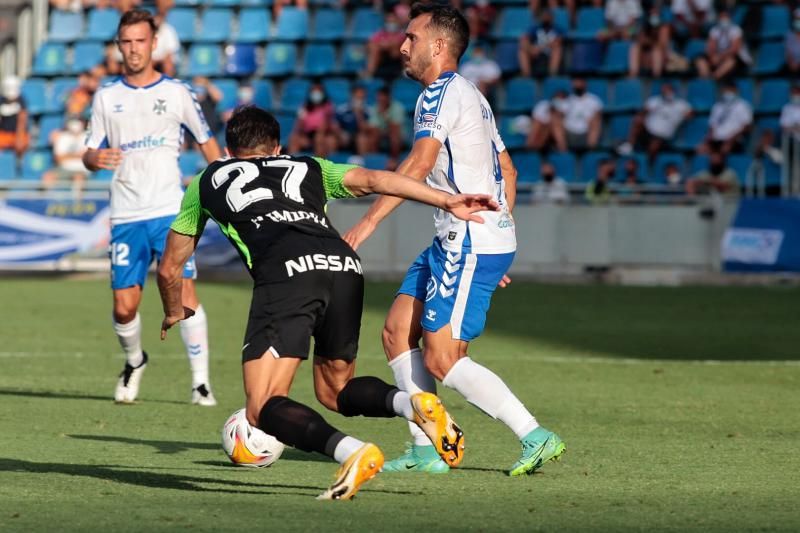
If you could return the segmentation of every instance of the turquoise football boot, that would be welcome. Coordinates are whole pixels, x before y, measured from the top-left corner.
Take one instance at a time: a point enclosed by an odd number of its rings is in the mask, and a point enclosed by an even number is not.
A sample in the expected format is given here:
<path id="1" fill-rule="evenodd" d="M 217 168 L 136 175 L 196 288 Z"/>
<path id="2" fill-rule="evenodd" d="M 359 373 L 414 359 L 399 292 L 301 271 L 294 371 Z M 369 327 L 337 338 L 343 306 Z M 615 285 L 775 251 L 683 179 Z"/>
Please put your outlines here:
<path id="1" fill-rule="evenodd" d="M 509 472 L 509 476 L 517 476 L 525 474 L 532 474 L 550 460 L 559 460 L 561 456 L 565 451 L 565 445 L 558 435 L 545 429 L 542 427 L 538 427 L 521 439 L 522 449 L 522 454 L 520 458 L 511 468 Z"/>
<path id="2" fill-rule="evenodd" d="M 413 445 L 406 450 L 405 454 L 395 459 L 388 461 L 383 465 L 382 472 L 419 472 L 435 474 L 441 474 L 449 472 L 450 468 L 441 458 L 439 454 L 433 445 L 421 446 Z"/>

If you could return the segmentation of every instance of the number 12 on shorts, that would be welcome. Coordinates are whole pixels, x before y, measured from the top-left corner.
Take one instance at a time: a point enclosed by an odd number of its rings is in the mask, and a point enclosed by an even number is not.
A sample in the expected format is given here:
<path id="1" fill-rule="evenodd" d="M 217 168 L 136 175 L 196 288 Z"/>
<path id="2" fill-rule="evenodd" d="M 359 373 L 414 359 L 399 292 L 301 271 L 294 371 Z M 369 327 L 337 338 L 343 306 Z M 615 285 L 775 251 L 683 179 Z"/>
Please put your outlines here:
<path id="1" fill-rule="evenodd" d="M 112 265 L 119 266 L 129 266 L 129 245 L 125 243 L 111 243 L 111 261 Z"/>

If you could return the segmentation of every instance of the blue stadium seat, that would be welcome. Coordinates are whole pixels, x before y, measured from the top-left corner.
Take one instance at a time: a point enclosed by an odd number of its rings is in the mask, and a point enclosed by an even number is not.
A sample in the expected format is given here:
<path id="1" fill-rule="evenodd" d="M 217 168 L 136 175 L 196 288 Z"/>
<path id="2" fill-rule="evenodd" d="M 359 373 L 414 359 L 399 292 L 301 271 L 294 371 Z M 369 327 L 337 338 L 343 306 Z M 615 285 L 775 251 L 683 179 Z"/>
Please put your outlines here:
<path id="1" fill-rule="evenodd" d="M 606 109 L 607 111 L 616 113 L 619 112 L 630 112 L 637 111 L 643 108 L 643 90 L 641 82 L 638 77 L 633 79 L 626 79 L 618 81 L 614 85 L 610 102 Z"/>
<path id="2" fill-rule="evenodd" d="M 316 11 L 314 19 L 311 34 L 312 39 L 328 41 L 333 40 L 341 40 L 344 36 L 346 25 L 344 10 L 336 9 L 323 8 Z"/>
<path id="3" fill-rule="evenodd" d="M 575 155 L 569 152 L 563 152 L 561 153 L 552 153 L 548 158 L 549 162 L 552 163 L 555 168 L 556 174 L 568 182 L 577 182 Z"/>
<path id="4" fill-rule="evenodd" d="M 222 78 L 213 80 L 214 85 L 219 89 L 222 94 L 221 100 L 216 105 L 217 112 L 223 112 L 232 109 L 236 106 L 238 98 L 237 95 L 239 85 L 237 81 L 232 79 Z"/>
<path id="5" fill-rule="evenodd" d="M 610 144 L 614 146 L 627 141 L 632 120 L 632 115 L 628 114 L 612 116 L 607 128 L 604 128 L 608 133 Z"/>
<path id="6" fill-rule="evenodd" d="M 205 4 L 210 6 L 219 7 L 236 7 L 243 3 L 241 0 L 205 0 Z"/>
<path id="7" fill-rule="evenodd" d="M 495 59 L 504 75 L 519 72 L 518 45 L 518 41 L 515 40 L 511 41 L 507 40 L 505 41 L 499 41 L 495 47 L 494 54 Z"/>
<path id="8" fill-rule="evenodd" d="M 296 119 L 296 113 L 285 112 L 283 113 L 277 113 L 275 116 L 280 125 L 281 135 L 281 144 L 285 146 L 288 144 L 288 139 L 294 127 Z"/>
<path id="9" fill-rule="evenodd" d="M 675 147 L 684 150 L 694 150 L 701 143 L 707 132 L 708 128 L 708 116 L 695 116 L 684 123 L 679 132 Z"/>
<path id="10" fill-rule="evenodd" d="M 748 172 L 753 161 L 752 155 L 744 154 L 730 154 L 727 159 L 727 165 L 735 171 L 739 180 L 739 184 L 743 185 L 746 180 Z"/>
<path id="11" fill-rule="evenodd" d="M 269 30 L 271 23 L 271 16 L 269 11 L 261 8 L 245 8 L 240 11 L 239 16 L 239 26 L 238 31 L 233 39 L 238 42 L 263 42 L 267 40 L 269 36 Z"/>
<path id="12" fill-rule="evenodd" d="M 782 39 L 789 33 L 791 16 L 788 6 L 782 5 L 767 5 L 762 8 L 761 28 L 759 36 L 763 39 Z"/>
<path id="13" fill-rule="evenodd" d="M 194 44 L 189 48 L 188 76 L 212 76 L 220 73 L 221 55 L 220 47 L 215 44 Z"/>
<path id="14" fill-rule="evenodd" d="M 599 69 L 603 73 L 612 75 L 625 74 L 628 70 L 628 61 L 630 49 L 630 41 L 615 40 L 608 44 L 603 60 L 603 62 Z"/>
<path id="15" fill-rule="evenodd" d="M 608 105 L 609 100 L 608 95 L 609 91 L 608 86 L 608 80 L 601 78 L 593 78 L 587 80 L 587 91 L 596 96 L 602 101 L 604 107 Z"/>
<path id="16" fill-rule="evenodd" d="M 310 43 L 305 46 L 303 61 L 303 73 L 307 76 L 324 76 L 336 71 L 336 53 L 333 45 L 325 43 Z"/>
<path id="17" fill-rule="evenodd" d="M 101 181 L 110 182 L 113 177 L 114 172 L 112 170 L 102 169 L 97 171 L 90 173 L 89 179 L 93 181 Z"/>
<path id="18" fill-rule="evenodd" d="M 782 182 L 781 175 L 781 166 L 776 164 L 770 158 L 763 158 L 762 163 L 764 168 L 765 178 L 765 184 L 769 187 L 780 186 Z"/>
<path id="19" fill-rule="evenodd" d="M 35 56 L 33 67 L 33 73 L 36 75 L 50 76 L 59 74 L 66 69 L 66 49 L 64 44 L 60 43 L 50 43 L 49 42 L 41 45 Z"/>
<path id="20" fill-rule="evenodd" d="M 272 82 L 269 80 L 255 80 L 252 85 L 254 90 L 254 103 L 263 108 L 269 110 L 273 107 L 273 94 L 274 90 Z"/>
<path id="21" fill-rule="evenodd" d="M 389 159 L 388 155 L 381 153 L 368 153 L 363 156 L 364 158 L 364 167 L 372 169 L 382 170 L 386 169 Z"/>
<path id="22" fill-rule="evenodd" d="M 73 73 L 79 73 L 90 69 L 103 62 L 105 53 L 103 43 L 95 41 L 85 41 L 76 43 L 73 49 L 73 60 L 70 71 Z"/>
<path id="23" fill-rule="evenodd" d="M 750 71 L 755 75 L 770 75 L 777 74 L 783 68 L 785 60 L 784 43 L 780 41 L 776 42 L 769 41 L 761 43 L 754 63 Z"/>
<path id="24" fill-rule="evenodd" d="M 27 180 L 40 180 L 42 173 L 53 167 L 52 157 L 50 151 L 46 150 L 30 150 L 25 153 L 22 161 L 21 174 L 20 178 Z"/>
<path id="25" fill-rule="evenodd" d="M 710 157 L 707 155 L 701 154 L 699 155 L 695 155 L 691 160 L 689 164 L 688 175 L 690 177 L 698 173 L 709 169 L 710 163 Z"/>
<path id="26" fill-rule="evenodd" d="M 16 159 L 15 152 L 9 150 L 5 150 L 0 152 L 0 181 L 11 180 L 17 178 Z"/>
<path id="27" fill-rule="evenodd" d="M 328 155 L 327 159 L 335 163 L 340 164 L 344 164 L 348 162 L 349 158 L 353 155 L 351 152 L 342 151 L 338 151 Z"/>
<path id="28" fill-rule="evenodd" d="M 290 6 L 283 8 L 277 21 L 274 36 L 275 39 L 282 40 L 296 41 L 305 39 L 308 35 L 309 23 L 308 10 Z"/>
<path id="29" fill-rule="evenodd" d="M 363 7 L 355 10 L 351 20 L 350 28 L 347 34 L 348 38 L 354 40 L 366 41 L 376 31 L 382 27 L 383 23 L 383 17 L 379 12 L 371 8 Z"/>
<path id="30" fill-rule="evenodd" d="M 513 162 L 518 172 L 518 182 L 523 183 L 533 183 L 540 180 L 540 170 L 541 160 L 538 153 L 531 151 L 517 152 L 512 157 Z"/>
<path id="31" fill-rule="evenodd" d="M 188 177 L 196 175 L 201 170 L 205 167 L 205 159 L 197 150 L 189 150 L 180 153 L 178 161 L 182 177 Z"/>
<path id="32" fill-rule="evenodd" d="M 597 168 L 602 160 L 612 158 L 611 154 L 607 152 L 588 152 L 582 156 L 580 167 L 580 177 L 572 181 L 587 183 L 595 179 L 597 175 Z"/>
<path id="33" fill-rule="evenodd" d="M 284 83 L 282 88 L 280 100 L 277 107 L 285 111 L 295 113 L 303 104 L 306 101 L 311 83 L 307 78 L 291 78 Z"/>
<path id="34" fill-rule="evenodd" d="M 684 56 L 691 61 L 700 55 L 705 53 L 706 41 L 702 39 L 690 39 L 684 48 L 683 52 L 683 56 Z"/>
<path id="35" fill-rule="evenodd" d="M 51 85 L 50 97 L 48 100 L 46 107 L 45 112 L 50 113 L 58 113 L 63 111 L 65 103 L 71 91 L 78 85 L 77 78 L 69 77 L 55 78 Z"/>
<path id="36" fill-rule="evenodd" d="M 692 79 L 687 84 L 687 102 L 691 105 L 694 112 L 708 112 L 714 103 L 716 98 L 716 84 L 712 80 L 704 79 Z"/>
<path id="37" fill-rule="evenodd" d="M 343 74 L 356 74 L 364 70 L 366 65 L 366 52 L 364 44 L 360 43 L 349 43 L 343 46 L 342 52 L 341 65 L 340 69 Z"/>
<path id="38" fill-rule="evenodd" d="M 588 39 L 586 40 L 580 40 L 572 43 L 572 52 L 569 58 L 568 68 L 570 72 L 576 73 L 597 74 L 598 66 L 602 64 L 604 58 L 603 53 L 603 45 L 598 41 L 594 39 Z"/>
<path id="39" fill-rule="evenodd" d="M 88 27 L 86 37 L 88 39 L 106 42 L 115 39 L 119 17 L 119 12 L 115 9 L 108 9 L 94 9 L 89 13 L 88 20 Z"/>
<path id="40" fill-rule="evenodd" d="M 763 132 L 768 130 L 772 131 L 775 135 L 776 140 L 780 140 L 780 133 L 781 129 L 778 117 L 774 116 L 769 116 L 767 117 L 763 117 L 757 120 L 756 125 L 756 133 L 755 138 L 759 139 Z"/>
<path id="41" fill-rule="evenodd" d="M 47 95 L 47 89 L 46 80 L 34 78 L 29 78 L 24 81 L 21 89 L 21 93 L 25 101 L 29 113 L 35 115 L 42 113 L 46 109 Z"/>
<path id="42" fill-rule="evenodd" d="M 410 112 L 415 109 L 417 100 L 421 92 L 421 86 L 413 80 L 403 77 L 395 79 L 391 87 L 391 93 L 393 98 L 401 103 L 406 111 Z"/>
<path id="43" fill-rule="evenodd" d="M 44 115 L 39 119 L 38 134 L 33 144 L 33 148 L 44 148 L 50 146 L 50 136 L 52 132 L 63 127 L 64 119 L 62 115 L 58 114 L 59 115 Z"/>
<path id="44" fill-rule="evenodd" d="M 192 8 L 172 8 L 167 15 L 167 21 L 176 31 L 182 43 L 192 42 L 195 37 L 195 16 L 196 10 Z"/>
<path id="45" fill-rule="evenodd" d="M 232 11 L 228 8 L 213 8 L 204 10 L 200 23 L 200 29 L 196 36 L 196 40 L 200 42 L 208 42 L 219 43 L 228 40 L 231 34 L 231 24 L 233 16 Z"/>
<path id="46" fill-rule="evenodd" d="M 562 7 L 550 8 L 553 18 L 553 23 L 554 27 L 560 30 L 565 34 L 567 34 L 570 28 L 570 17 L 569 13 L 567 9 Z"/>
<path id="47" fill-rule="evenodd" d="M 293 73 L 295 70 L 297 59 L 297 50 L 295 44 L 283 43 L 274 43 L 267 46 L 264 74 L 268 76 L 284 76 Z"/>
<path id="48" fill-rule="evenodd" d="M 517 39 L 525 33 L 533 23 L 532 13 L 530 9 L 526 7 L 508 7 L 503 9 L 500 13 L 493 32 L 493 36 L 498 39 Z"/>
<path id="49" fill-rule="evenodd" d="M 384 80 L 377 78 L 370 79 L 364 79 L 359 82 L 365 87 L 367 95 L 367 101 L 368 105 L 375 105 L 377 97 L 377 93 L 379 89 L 385 86 Z"/>
<path id="50" fill-rule="evenodd" d="M 630 155 L 618 158 L 616 164 L 614 179 L 618 181 L 624 181 L 625 177 L 625 166 L 628 160 L 634 159 L 638 163 L 639 175 L 640 181 L 649 181 L 649 172 L 647 155 L 643 153 L 634 153 Z"/>
<path id="51" fill-rule="evenodd" d="M 500 134 L 507 149 L 512 150 L 523 148 L 525 146 L 526 134 L 527 133 L 516 130 L 514 122 L 515 118 L 514 116 L 503 116 L 499 122 L 499 128 Z"/>
<path id="52" fill-rule="evenodd" d="M 505 96 L 503 100 L 502 109 L 504 112 L 515 113 L 530 113 L 536 101 L 536 94 L 537 90 L 536 85 L 533 79 L 520 77 L 509 80 L 505 85 Z"/>
<path id="53" fill-rule="evenodd" d="M 605 24 L 604 12 L 603 8 L 587 7 L 579 9 L 577 12 L 575 29 L 568 34 L 571 39 L 594 39 L 600 31 L 604 28 Z"/>
<path id="54" fill-rule="evenodd" d="M 240 5 L 248 7 L 267 7 L 273 5 L 273 0 L 240 0 Z"/>
<path id="55" fill-rule="evenodd" d="M 739 94 L 739 96 L 745 100 L 752 105 L 753 105 L 755 101 L 754 96 L 754 82 L 753 78 L 740 78 L 735 81 Z"/>
<path id="56" fill-rule="evenodd" d="M 783 105 L 789 101 L 790 87 L 789 81 L 782 79 L 769 79 L 761 82 L 760 95 L 756 108 L 756 113 L 780 113 Z"/>
<path id="57" fill-rule="evenodd" d="M 175 0 L 175 5 L 178 6 L 197 6 L 201 4 L 203 0 Z"/>
<path id="58" fill-rule="evenodd" d="M 684 156 L 680 154 L 667 152 L 665 153 L 659 153 L 656 157 L 654 164 L 652 176 L 652 181 L 659 183 L 666 183 L 666 174 L 665 169 L 669 164 L 676 164 L 683 174 L 686 164 Z"/>
<path id="59" fill-rule="evenodd" d="M 255 45 L 247 43 L 227 44 L 224 49 L 225 59 L 225 63 L 224 70 L 226 74 L 238 77 L 243 77 L 252 75 L 257 69 L 257 54 Z"/>
<path id="60" fill-rule="evenodd" d="M 322 82 L 326 92 L 329 98 L 334 105 L 338 105 L 343 104 L 349 101 L 351 88 L 350 80 L 346 78 L 334 78 L 326 77 Z"/>
<path id="61" fill-rule="evenodd" d="M 63 42 L 71 42 L 79 40 L 82 37 L 84 22 L 82 13 L 76 13 L 57 10 L 52 10 L 50 14 L 48 38 L 50 41 Z"/>
<path id="62" fill-rule="evenodd" d="M 568 94 L 571 90 L 571 84 L 569 78 L 556 76 L 555 76 L 545 78 L 545 79 L 542 85 L 542 98 L 547 99 L 551 99 L 558 90 L 565 90 Z"/>

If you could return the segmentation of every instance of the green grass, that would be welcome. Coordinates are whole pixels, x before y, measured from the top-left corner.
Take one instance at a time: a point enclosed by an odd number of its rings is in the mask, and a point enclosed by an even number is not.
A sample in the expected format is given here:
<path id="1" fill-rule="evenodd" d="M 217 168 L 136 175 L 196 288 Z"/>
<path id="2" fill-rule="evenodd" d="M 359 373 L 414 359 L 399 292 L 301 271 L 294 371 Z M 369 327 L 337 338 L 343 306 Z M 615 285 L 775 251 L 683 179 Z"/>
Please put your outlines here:
<path id="1" fill-rule="evenodd" d="M 496 295 L 486 335 L 474 343 L 471 355 L 499 373 L 545 425 L 562 435 L 568 448 L 563 461 L 527 478 L 507 478 L 504 473 L 520 452 L 514 435 L 447 389 L 441 394 L 468 436 L 464 467 L 445 476 L 379 475 L 351 502 L 318 502 L 313 499 L 330 481 L 336 466 L 325 459 L 289 449 L 273 467 L 259 471 L 230 467 L 219 446 L 219 430 L 227 415 L 243 405 L 239 353 L 249 300 L 247 284 L 201 284 L 201 293 L 210 319 L 213 385 L 221 406 L 201 409 L 188 405 L 190 377 L 177 330 L 164 344 L 157 340 L 161 314 L 153 282 L 148 285 L 144 307 L 145 345 L 151 358 L 137 406 L 115 406 L 110 399 L 122 359 L 110 326 L 110 294 L 105 281 L 10 280 L 0 284 L 0 531 L 218 531 L 222 530 L 305 531 L 452 531 L 663 530 L 682 531 L 799 530 L 800 525 L 798 477 L 800 473 L 800 364 L 797 289 L 735 288 L 658 289 L 516 284 Z M 394 285 L 369 284 L 358 372 L 392 379 L 379 346 L 379 331 Z M 401 452 L 408 437 L 402 420 L 348 419 L 326 412 L 325 417 L 343 430 L 380 445 L 389 458 Z M 314 406 L 309 366 L 304 365 L 295 382 L 293 396 Z"/>

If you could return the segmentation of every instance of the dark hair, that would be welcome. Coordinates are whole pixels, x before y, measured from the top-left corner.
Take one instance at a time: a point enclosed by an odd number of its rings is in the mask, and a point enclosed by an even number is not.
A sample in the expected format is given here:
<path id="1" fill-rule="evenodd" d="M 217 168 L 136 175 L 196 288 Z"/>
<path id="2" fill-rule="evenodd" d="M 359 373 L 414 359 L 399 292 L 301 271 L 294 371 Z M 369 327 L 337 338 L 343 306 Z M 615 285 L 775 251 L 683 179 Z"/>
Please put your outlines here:
<path id="1" fill-rule="evenodd" d="M 433 2 L 417 2 L 412 5 L 410 13 L 410 20 L 427 13 L 432 17 L 427 25 L 444 34 L 450 42 L 451 47 L 457 61 L 461 59 L 469 43 L 469 26 L 467 21 L 463 14 L 458 10 L 450 5 Z"/>
<path id="2" fill-rule="evenodd" d="M 267 111 L 254 105 L 244 105 L 236 108 L 226 126 L 225 137 L 228 149 L 232 155 L 236 155 L 263 151 L 267 152 L 271 151 L 279 144 L 280 136 L 280 125 L 273 115 Z"/>
<path id="3" fill-rule="evenodd" d="M 153 35 L 155 35 L 157 30 L 157 25 L 153 16 L 149 11 L 142 9 L 131 9 L 123 14 L 119 22 L 117 30 L 117 37 L 123 28 L 129 26 L 144 22 L 148 24 L 151 30 Z"/>

